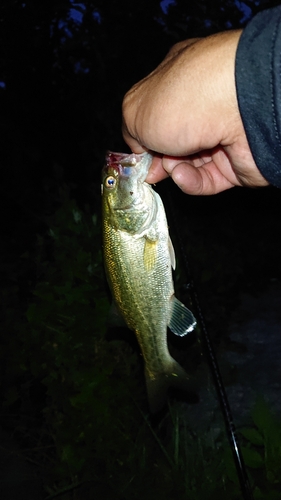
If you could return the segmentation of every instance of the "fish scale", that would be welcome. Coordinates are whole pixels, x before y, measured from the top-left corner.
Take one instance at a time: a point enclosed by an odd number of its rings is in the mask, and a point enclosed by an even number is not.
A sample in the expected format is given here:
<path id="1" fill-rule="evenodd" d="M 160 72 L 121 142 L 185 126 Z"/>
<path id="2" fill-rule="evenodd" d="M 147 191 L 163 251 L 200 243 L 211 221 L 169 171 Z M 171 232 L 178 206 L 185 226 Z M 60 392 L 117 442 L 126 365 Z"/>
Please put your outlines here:
<path id="1" fill-rule="evenodd" d="M 148 153 L 127 155 L 120 153 L 108 153 L 102 174 L 103 180 L 102 188 L 103 208 L 103 247 L 105 268 L 109 285 L 117 308 L 130 329 L 135 332 L 145 362 L 145 373 L 148 396 L 151 411 L 158 411 L 164 404 L 168 387 L 173 385 L 190 390 L 189 377 L 183 369 L 170 355 L 167 343 L 167 325 L 178 335 L 185 335 L 197 325 L 193 314 L 175 298 L 172 275 L 172 266 L 174 259 L 174 252 L 170 241 L 165 211 L 160 197 L 145 180 L 152 158 Z"/>

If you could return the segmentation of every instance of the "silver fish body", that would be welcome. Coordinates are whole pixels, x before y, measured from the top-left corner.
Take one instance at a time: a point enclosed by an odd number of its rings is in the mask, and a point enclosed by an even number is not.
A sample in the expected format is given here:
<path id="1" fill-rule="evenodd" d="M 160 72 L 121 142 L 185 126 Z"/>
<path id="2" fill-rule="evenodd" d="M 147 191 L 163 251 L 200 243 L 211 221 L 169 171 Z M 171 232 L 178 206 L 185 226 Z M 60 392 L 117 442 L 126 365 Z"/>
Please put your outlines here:
<path id="1" fill-rule="evenodd" d="M 196 322 L 192 313 L 174 297 L 172 270 L 175 265 L 175 255 L 169 235 L 165 211 L 160 197 L 145 180 L 152 158 L 147 152 L 141 155 L 131 154 L 109 153 L 102 173 L 103 223 L 103 243 L 105 267 L 109 285 L 118 309 L 130 329 L 135 332 L 144 358 L 147 389 L 150 408 L 154 412 L 161 408 L 165 401 L 167 388 L 171 385 L 190 388 L 187 374 L 171 356 L 167 344 L 167 324 L 176 335 L 184 335 L 195 328 Z"/>

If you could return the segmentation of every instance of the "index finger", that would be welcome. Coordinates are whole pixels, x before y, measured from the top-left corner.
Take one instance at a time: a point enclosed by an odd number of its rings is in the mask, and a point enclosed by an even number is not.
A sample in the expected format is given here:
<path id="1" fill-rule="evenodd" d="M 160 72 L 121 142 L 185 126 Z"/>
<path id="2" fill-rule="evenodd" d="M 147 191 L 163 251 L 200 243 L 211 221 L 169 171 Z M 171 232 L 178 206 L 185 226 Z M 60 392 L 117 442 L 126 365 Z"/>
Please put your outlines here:
<path id="1" fill-rule="evenodd" d="M 163 156 L 159 154 L 151 152 L 153 156 L 152 162 L 147 176 L 146 178 L 146 182 L 150 184 L 154 184 L 168 177 L 169 175 L 163 167 Z"/>
<path id="2" fill-rule="evenodd" d="M 146 151 L 149 151 L 145 147 L 141 145 L 137 138 L 133 137 L 130 133 L 125 123 L 124 119 L 123 117 L 122 127 L 122 131 L 123 137 L 125 141 L 133 153 L 140 154 Z"/>

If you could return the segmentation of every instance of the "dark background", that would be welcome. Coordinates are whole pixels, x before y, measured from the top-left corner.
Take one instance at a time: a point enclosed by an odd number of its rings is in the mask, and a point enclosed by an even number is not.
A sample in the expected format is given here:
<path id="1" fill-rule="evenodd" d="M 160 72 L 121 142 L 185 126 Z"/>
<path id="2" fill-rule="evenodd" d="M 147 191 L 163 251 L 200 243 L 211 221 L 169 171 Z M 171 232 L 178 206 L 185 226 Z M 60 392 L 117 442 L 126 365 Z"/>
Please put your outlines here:
<path id="1" fill-rule="evenodd" d="M 161 60 L 174 43 L 187 37 L 205 36 L 221 30 L 243 27 L 256 12 L 280 2 L 187 1 L 167 2 L 150 1 L 134 2 L 124 0 L 77 3 L 69 1 L 1 1 L 0 29 L 1 39 L 0 92 L 1 122 L 1 161 L 2 171 L 1 196 L 3 208 L 2 232 L 7 254 L 24 250 L 26 239 L 33 235 L 40 223 L 38 216 L 52 209 L 51 190 L 66 182 L 80 203 L 89 202 L 95 211 L 100 203 L 97 185 L 100 179 L 100 172 L 106 150 L 126 150 L 120 131 L 122 98 L 131 85 L 149 73 Z M 278 223 L 278 207 L 279 193 L 274 189 L 256 192 L 245 190 L 244 194 L 239 189 L 207 200 L 182 197 L 178 190 L 177 196 L 181 201 L 181 216 L 188 216 L 186 224 L 190 228 L 199 213 L 210 214 L 211 222 L 204 221 L 199 233 L 205 233 L 215 219 L 215 213 L 220 218 L 228 217 L 224 207 L 230 207 L 229 220 L 222 224 L 227 232 L 237 223 L 250 234 L 254 226 L 264 224 L 256 245 L 263 247 L 268 241 L 268 253 L 275 251 L 270 242 L 275 233 L 269 227 Z M 275 261 L 266 254 L 264 267 L 271 267 L 272 277 L 278 274 Z M 245 241 L 238 250 L 247 259 Z M 257 254 L 257 249 L 248 259 L 250 267 Z M 233 240 L 243 237 L 237 233 Z M 253 244 L 251 237 L 246 245 Z M 17 237 L 15 230 L 22 231 Z M 248 273 L 247 265 L 242 272 Z"/>
<path id="2" fill-rule="evenodd" d="M 0 72 L 1 146 L 0 150 L 2 215 L 1 224 L 2 318 L 1 349 L 1 423 L 6 436 L 15 438 L 17 452 L 13 454 L 37 463 L 45 497 L 54 495 L 69 486 L 70 494 L 62 498 L 74 498 L 80 481 L 94 481 L 89 470 L 95 470 L 97 499 L 115 489 L 112 498 L 136 498 L 125 485 L 139 468 L 136 464 L 125 474 L 123 469 L 124 482 L 115 480 L 113 471 L 125 460 L 119 457 L 109 463 L 108 455 L 119 456 L 125 442 L 112 431 L 112 422 L 126 421 L 134 440 L 140 425 L 144 425 L 142 417 L 128 401 L 129 394 L 141 393 L 139 404 L 143 412 L 147 412 L 141 365 L 135 341 L 127 333 L 117 334 L 128 343 L 114 355 L 103 346 L 96 362 L 105 379 L 86 371 L 87 388 L 94 379 L 111 394 L 97 393 L 94 407 L 78 408 L 73 395 L 87 392 L 81 380 L 69 375 L 75 361 L 82 371 L 91 360 L 84 351 L 78 361 L 63 339 L 60 362 L 47 351 L 50 333 L 41 326 L 50 320 L 50 303 L 67 315 L 58 294 L 71 281 L 72 291 L 80 288 L 83 298 L 89 291 L 81 282 L 90 286 L 93 299 L 91 311 L 75 312 L 81 327 L 82 317 L 89 316 L 87 328 L 104 333 L 96 318 L 104 324 L 107 310 L 100 298 L 108 296 L 102 270 L 100 230 L 100 174 L 106 149 L 122 151 L 126 148 L 121 136 L 121 105 L 123 96 L 130 86 L 153 70 L 173 44 L 185 38 L 205 36 L 222 30 L 243 27 L 258 10 L 280 4 L 272 1 L 198 1 L 178 0 L 174 2 L 114 0 L 100 0 L 77 3 L 70 0 L 2 0 L 0 7 Z M 176 224 L 180 231 L 199 293 L 201 303 L 215 346 L 227 341 L 226 329 L 231 311 L 237 306 L 242 291 L 256 293 L 267 288 L 273 280 L 280 281 L 280 192 L 272 187 L 259 190 L 237 188 L 214 197 L 196 198 L 185 195 L 166 181 L 159 188 L 165 201 L 166 191 L 171 190 L 177 222 L 170 223 L 179 263 L 176 280 L 180 292 L 184 295 L 185 273 L 176 241 Z M 80 210 L 89 221 L 94 214 L 96 223 L 94 234 L 89 225 L 79 232 L 66 217 L 69 210 Z M 81 269 L 73 271 L 79 255 L 96 265 L 95 284 L 83 278 Z M 88 435 L 87 444 L 77 444 L 73 436 L 81 425 L 84 433 L 90 421 L 97 419 L 97 433 Z M 62 387 L 69 374 L 68 389 L 61 392 L 49 376 L 50 372 L 63 375 Z M 196 349 L 186 363 L 195 368 L 201 355 Z M 121 373 L 118 367 L 125 350 L 130 360 Z M 73 415 L 70 408 L 62 403 L 64 391 L 78 414 Z M 103 415 L 111 413 L 101 422 L 95 414 L 98 404 Z M 177 356 L 185 358 L 189 343 L 180 348 Z M 51 230 L 62 236 L 52 243 L 49 238 Z M 38 309 L 36 321 L 29 310 L 34 303 Z M 70 246 L 73 252 L 67 271 L 63 266 L 67 262 Z M 51 451 L 49 456 L 35 450 L 43 446 Z M 126 404 L 120 415 L 114 416 L 116 407 L 122 407 Z M 155 465 L 154 453 L 146 461 Z M 52 285 L 51 300 L 45 288 Z M 81 342 L 85 344 L 90 340 L 86 333 Z M 103 444 L 99 443 L 98 435 L 105 435 Z M 15 446 L 8 441 L 6 452 Z M 159 498 L 165 498 L 165 484 Z M 129 378 L 135 380 L 124 390 Z M 112 375 L 118 383 L 112 388 Z M 36 418 L 36 425 L 30 423 L 30 418 Z M 87 463 L 80 464 L 80 454 Z M 11 481 L 21 486 L 21 479 Z M 91 391 L 85 400 L 94 398 Z M 150 484 L 156 484 L 152 473 Z M 42 475 L 42 467 L 50 472 Z M 82 413 L 87 420 L 81 424 Z M 159 465 L 159 477 L 164 469 Z M 59 342 L 54 335 L 52 342 Z"/>

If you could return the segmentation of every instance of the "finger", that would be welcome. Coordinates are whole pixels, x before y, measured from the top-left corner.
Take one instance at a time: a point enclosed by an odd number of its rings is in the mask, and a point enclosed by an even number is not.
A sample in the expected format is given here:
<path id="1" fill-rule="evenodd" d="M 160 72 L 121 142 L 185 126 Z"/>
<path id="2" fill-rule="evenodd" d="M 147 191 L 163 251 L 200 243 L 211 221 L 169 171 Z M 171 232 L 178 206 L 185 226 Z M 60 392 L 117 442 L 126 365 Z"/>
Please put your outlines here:
<path id="1" fill-rule="evenodd" d="M 164 155 L 162 161 L 162 165 L 164 169 L 165 169 L 167 173 L 171 174 L 173 170 L 178 164 L 182 163 L 189 164 L 192 166 L 198 167 L 204 164 L 204 160 L 203 160 L 197 155 L 192 155 L 183 157 L 179 157 Z"/>
<path id="2" fill-rule="evenodd" d="M 200 167 L 195 167 L 185 162 L 177 164 L 171 172 L 171 176 L 174 181 L 180 188 L 184 192 L 191 195 L 212 195 L 231 188 L 235 185 L 227 179 L 218 169 L 214 163 L 210 162 Z"/>
<path id="3" fill-rule="evenodd" d="M 146 180 L 147 183 L 153 184 L 158 182 L 168 177 L 168 174 L 164 169 L 162 165 L 162 155 L 153 154 L 153 158 L 152 163 L 149 170 Z"/>
<path id="4" fill-rule="evenodd" d="M 123 137 L 125 141 L 133 153 L 140 154 L 146 151 L 148 150 L 143 146 L 140 143 L 137 138 L 133 137 L 129 132 L 124 122 L 123 121 L 122 127 L 122 131 Z"/>

